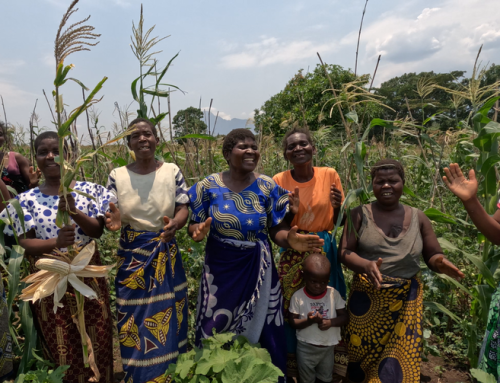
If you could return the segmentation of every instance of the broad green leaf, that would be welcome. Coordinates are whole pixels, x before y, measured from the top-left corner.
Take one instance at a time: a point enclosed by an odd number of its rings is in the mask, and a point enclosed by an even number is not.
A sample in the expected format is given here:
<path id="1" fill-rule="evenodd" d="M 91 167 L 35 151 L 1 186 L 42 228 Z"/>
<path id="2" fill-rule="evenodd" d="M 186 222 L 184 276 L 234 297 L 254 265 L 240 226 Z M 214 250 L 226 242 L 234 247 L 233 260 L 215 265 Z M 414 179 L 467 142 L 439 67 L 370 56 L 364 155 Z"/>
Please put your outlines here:
<path id="1" fill-rule="evenodd" d="M 468 253 L 458 248 L 452 244 L 447 240 L 441 237 L 437 239 L 442 248 L 454 252 L 460 252 L 476 266 L 482 275 L 485 279 L 485 280 L 492 288 L 496 288 L 496 284 L 492 274 L 488 267 L 482 260 L 482 259 L 474 255 Z"/>
<path id="2" fill-rule="evenodd" d="M 273 383 L 277 382 L 279 377 L 284 375 L 276 366 L 271 363 L 262 361 L 250 355 L 247 356 L 235 361 L 231 361 L 223 371 L 222 376 L 222 383 Z"/>
<path id="3" fill-rule="evenodd" d="M 180 363 L 176 371 L 182 379 L 186 378 L 190 372 L 195 363 L 194 360 L 186 360 L 182 362 L 184 363 Z"/>
<path id="4" fill-rule="evenodd" d="M 120 157 L 121 158 L 117 158 L 113 160 L 112 159 L 113 164 L 114 164 L 121 167 L 127 165 L 127 161 L 124 159 Z"/>
<path id="5" fill-rule="evenodd" d="M 422 125 L 424 126 L 435 117 L 442 114 L 444 112 L 442 111 L 435 113 L 429 117 L 425 119 Z M 446 117 L 448 116 L 444 116 L 442 117 Z M 430 103 L 429 105 L 431 105 Z"/>
<path id="6" fill-rule="evenodd" d="M 486 175 L 494 165 L 500 162 L 500 155 L 494 155 L 489 157 L 483 162 L 483 163 L 481 167 L 481 173 L 482 175 Z"/>
<path id="7" fill-rule="evenodd" d="M 490 152 L 492 148 L 493 140 L 499 136 L 500 136 L 500 124 L 493 121 L 489 121 L 480 131 L 478 136 L 473 141 L 474 145 L 479 149 L 483 151 Z"/>
<path id="8" fill-rule="evenodd" d="M 453 217 L 438 210 L 434 208 L 430 208 L 426 210 L 425 209 L 424 214 L 431 220 L 437 222 L 444 223 L 457 224 L 457 223 Z"/>
<path id="9" fill-rule="evenodd" d="M 91 195 L 87 193 L 85 193 L 79 190 L 73 189 L 68 189 L 69 190 L 67 191 L 74 192 L 87 198 L 92 200 L 96 200 L 94 199 L 96 198 Z"/>
<path id="10" fill-rule="evenodd" d="M 24 255 L 24 249 L 18 245 L 14 245 L 10 253 L 10 258 L 8 268 L 10 275 L 8 278 L 8 282 L 9 288 L 7 297 L 8 311 L 8 315 L 10 319 L 12 311 L 12 306 L 14 299 L 17 294 L 20 281 L 20 270 Z"/>
<path id="11" fill-rule="evenodd" d="M 230 350 L 223 350 L 219 348 L 213 349 L 213 351 L 208 360 L 204 358 L 200 359 L 197 364 L 195 372 L 197 374 L 206 375 L 211 370 L 215 373 L 221 372 L 230 360 L 237 359 L 239 355 L 235 352 Z"/>
<path id="12" fill-rule="evenodd" d="M 452 312 L 442 305 L 436 302 L 434 302 L 424 301 L 423 304 L 428 307 L 434 310 L 439 311 L 450 317 L 453 320 L 458 323 L 461 321 L 459 317 L 452 313 Z"/>
<path id="13" fill-rule="evenodd" d="M 171 93 L 170 91 L 158 90 L 154 90 L 142 89 L 141 92 L 145 94 L 147 94 L 158 97 L 169 97 L 170 93 Z"/>
<path id="14" fill-rule="evenodd" d="M 340 153 L 341 155 L 348 147 L 349 145 L 350 147 L 351 143 L 352 142 L 349 142 L 345 144 L 341 150 Z"/>
<path id="15" fill-rule="evenodd" d="M 485 117 L 487 117 L 489 112 L 493 107 L 495 105 L 496 101 L 500 99 L 500 96 L 496 96 L 498 97 L 494 97 L 485 102 L 481 108 L 479 109 L 478 113 Z"/>
<path id="16" fill-rule="evenodd" d="M 90 106 L 95 102 L 94 97 L 101 89 L 104 84 L 108 78 L 104 77 L 96 86 L 88 96 L 82 105 L 71 112 L 67 120 L 61 126 L 58 130 L 58 135 L 59 137 L 67 135 L 70 127 L 74 120 Z"/>
<path id="17" fill-rule="evenodd" d="M 7 190 L 13 195 L 16 196 L 18 195 L 17 191 L 12 187 L 10 185 L 6 185 Z M 6 202 L 8 201 L 4 201 L 2 202 Z"/>
<path id="18" fill-rule="evenodd" d="M 141 78 L 141 76 L 140 76 L 134 80 L 131 85 L 131 90 L 133 97 L 135 101 L 140 102 L 139 98 L 138 97 L 136 87 L 137 89 L 137 83 Z"/>
<path id="19" fill-rule="evenodd" d="M 457 247 L 447 240 L 444 238 L 440 237 L 439 236 L 438 241 L 442 248 L 452 252 L 461 252 L 461 250 L 457 248 Z"/>
<path id="20" fill-rule="evenodd" d="M 364 142 L 360 141 L 358 141 L 355 145 L 355 149 L 354 158 L 358 173 L 360 179 L 364 188 L 366 190 L 366 186 L 364 172 L 364 164 L 366 153 L 366 146 Z"/>
<path id="21" fill-rule="evenodd" d="M 438 146 L 440 145 L 432 138 L 427 134 L 426 133 L 422 133 L 421 136 L 423 139 L 423 140 L 428 142 L 433 145 Z"/>
<path id="22" fill-rule="evenodd" d="M 157 116 L 154 118 L 150 118 L 150 121 L 155 125 L 156 125 L 165 118 L 168 114 L 168 112 L 164 113 L 161 113 Z"/>
<path id="23" fill-rule="evenodd" d="M 472 298 L 474 299 L 475 298 L 471 291 L 468 289 L 463 285 L 454 279 L 445 274 L 436 274 L 439 278 L 443 279 L 454 285 L 458 288 L 465 292 L 467 294 Z"/>
<path id="24" fill-rule="evenodd" d="M 487 324 L 489 310 L 491 302 L 491 298 L 496 289 L 493 287 L 486 285 L 477 285 L 473 287 L 478 293 L 477 299 L 481 304 L 481 317 L 485 324 L 486 322 Z"/>
<path id="25" fill-rule="evenodd" d="M 373 118 L 370 123 L 370 127 L 380 126 L 387 127 L 392 127 L 392 122 L 388 121 L 378 118 Z"/>
<path id="26" fill-rule="evenodd" d="M 19 365 L 18 373 L 23 373 L 28 371 L 29 367 L 28 363 L 30 359 L 33 355 L 33 352 L 36 347 L 37 343 L 37 333 L 34 324 L 33 316 L 28 302 L 20 301 L 21 321 L 21 326 L 25 337 L 23 355 L 20 366 Z"/>
<path id="27" fill-rule="evenodd" d="M 170 66 L 174 59 L 176 59 L 180 53 L 179 51 L 177 54 L 173 56 L 162 71 L 159 77 L 158 78 L 157 83 L 157 87 L 161 81 L 168 70 Z M 176 89 L 180 89 L 175 86 L 172 87 L 175 87 Z"/>
<path id="28" fill-rule="evenodd" d="M 17 198 L 13 198 L 7 201 L 15 210 L 17 215 L 18 215 L 17 220 L 19 220 L 19 222 L 22 228 L 24 228 L 24 221 L 25 223 L 24 217 L 24 213 L 22 208 L 21 208 L 19 200 Z M 9 218 L 15 221 L 14 217 L 11 217 Z"/>
<path id="29" fill-rule="evenodd" d="M 479 369 L 470 369 L 470 372 L 473 377 L 480 383 L 497 383 L 497 381 L 495 377 L 491 374 Z"/>
<path id="30" fill-rule="evenodd" d="M 347 113 L 346 112 L 345 117 L 351 122 L 359 123 L 358 122 L 358 116 L 356 112 L 357 111 L 351 111 Z"/>
<path id="31" fill-rule="evenodd" d="M 69 80 L 73 81 L 79 85 L 85 90 L 89 90 L 82 82 L 74 78 L 70 78 L 66 79 Z"/>

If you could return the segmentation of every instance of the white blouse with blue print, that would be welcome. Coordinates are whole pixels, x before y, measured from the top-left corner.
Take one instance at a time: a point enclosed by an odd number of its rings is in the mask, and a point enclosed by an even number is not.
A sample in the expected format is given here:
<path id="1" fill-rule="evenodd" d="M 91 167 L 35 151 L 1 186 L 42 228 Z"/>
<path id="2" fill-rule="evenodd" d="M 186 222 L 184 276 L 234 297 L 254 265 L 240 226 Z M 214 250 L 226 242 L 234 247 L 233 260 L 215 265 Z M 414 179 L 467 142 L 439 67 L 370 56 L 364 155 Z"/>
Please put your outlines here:
<path id="1" fill-rule="evenodd" d="M 59 201 L 59 196 L 55 196 L 43 194 L 38 187 L 16 196 L 20 203 L 24 216 L 24 229 L 20 224 L 18 216 L 13 206 L 9 203 L 8 207 L 0 213 L 0 219 L 8 219 L 7 208 L 13 223 L 17 235 L 21 235 L 34 228 L 36 234 L 36 238 L 45 240 L 57 237 L 59 230 L 55 223 Z M 94 197 L 92 199 L 73 192 L 71 193 L 75 200 L 75 206 L 83 213 L 90 217 L 102 217 L 109 208 L 109 202 L 116 203 L 116 198 L 113 193 L 109 191 L 103 186 L 88 182 L 77 182 L 73 188 Z M 92 239 L 84 234 L 83 230 L 76 223 L 75 242 L 82 242 L 82 245 L 89 243 Z M 12 225 L 6 225 L 3 232 L 8 235 L 14 235 Z"/>

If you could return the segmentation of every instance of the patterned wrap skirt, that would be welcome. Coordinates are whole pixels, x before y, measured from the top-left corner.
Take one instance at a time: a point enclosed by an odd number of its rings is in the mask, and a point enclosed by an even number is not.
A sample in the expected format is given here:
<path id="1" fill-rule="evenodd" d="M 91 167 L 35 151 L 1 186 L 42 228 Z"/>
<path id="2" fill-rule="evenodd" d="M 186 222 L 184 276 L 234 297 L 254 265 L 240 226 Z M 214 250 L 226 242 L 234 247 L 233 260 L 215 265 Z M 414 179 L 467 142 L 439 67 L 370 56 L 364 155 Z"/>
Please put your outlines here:
<path id="1" fill-rule="evenodd" d="M 296 356 L 297 341 L 296 332 L 288 323 L 289 308 L 290 300 L 294 293 L 305 286 L 305 283 L 302 276 L 302 264 L 304 260 L 310 253 L 297 251 L 293 249 L 282 249 L 279 263 L 278 270 L 284 301 L 284 307 L 285 327 L 287 350 L 287 376 L 292 377 L 298 377 L 298 370 Z M 318 235 L 324 240 L 323 253 L 331 263 L 331 268 L 329 286 L 334 287 L 341 295 L 345 300 L 346 294 L 346 286 L 341 264 L 337 252 L 337 246 L 336 241 L 331 232 L 325 231 L 315 233 L 301 230 L 298 233 L 305 234 L 313 234 Z M 345 343 L 342 340 L 335 348 L 335 362 L 334 373 L 345 376 L 347 365 L 347 352 Z"/>
<path id="2" fill-rule="evenodd" d="M 128 226 L 121 231 L 120 247 L 118 251 L 119 263 L 118 273 L 115 280 L 117 316 L 121 354 L 126 383 L 165 383 L 164 374 L 170 363 L 175 362 L 179 353 L 186 352 L 187 336 L 187 283 L 181 255 L 175 239 L 166 244 L 160 240 L 160 232 L 136 231 Z"/>
<path id="3" fill-rule="evenodd" d="M 270 353 L 273 364 L 279 368 L 285 373 L 286 363 L 285 335 L 283 324 L 283 302 L 279 280 L 268 242 L 252 242 L 232 240 L 221 240 L 210 234 L 207 242 L 205 263 L 201 281 L 198 299 L 196 339 L 197 346 L 201 346 L 201 339 L 211 336 L 214 329 L 217 333 L 230 332 L 245 336 L 252 343 L 258 343 Z"/>
<path id="4" fill-rule="evenodd" d="M 500 312 L 500 287 L 497 287 L 497 291 L 493 294 L 490 305 L 486 330 L 485 336 L 483 342 L 479 356 L 479 368 L 493 375 L 500 382 Z"/>
<path id="5" fill-rule="evenodd" d="M 346 336 L 349 341 L 348 346 L 349 360 L 347 374 L 347 381 L 357 383 L 374 382 L 391 383 L 411 383 L 420 381 L 420 371 L 423 333 L 422 322 L 423 298 L 422 283 L 418 277 L 407 279 L 384 276 L 381 289 L 376 291 L 369 279 L 357 273 L 353 280 L 348 306 L 349 317 L 350 321 L 347 327 Z"/>
<path id="6" fill-rule="evenodd" d="M 94 375 L 90 368 L 85 366 L 83 362 L 83 353 L 80 334 L 72 319 L 77 313 L 77 304 L 72 286 L 68 284 L 67 292 L 60 302 L 65 306 L 57 309 L 58 313 L 54 314 L 53 296 L 50 296 L 30 305 L 34 316 L 36 328 L 43 347 L 45 358 L 58 365 L 70 365 L 63 380 L 68 383 L 77 383 L 86 382 Z M 98 299 L 92 300 L 85 298 L 84 304 L 86 331 L 92 342 L 96 364 L 101 376 L 99 383 L 114 383 L 113 358 L 113 323 L 110 309 L 109 292 L 106 278 L 84 278 L 84 283 L 91 287 L 97 294 Z M 96 250 L 89 264 L 94 265 L 101 265 L 100 256 Z M 31 272 L 40 271 L 34 267 L 35 259 L 30 259 Z"/>

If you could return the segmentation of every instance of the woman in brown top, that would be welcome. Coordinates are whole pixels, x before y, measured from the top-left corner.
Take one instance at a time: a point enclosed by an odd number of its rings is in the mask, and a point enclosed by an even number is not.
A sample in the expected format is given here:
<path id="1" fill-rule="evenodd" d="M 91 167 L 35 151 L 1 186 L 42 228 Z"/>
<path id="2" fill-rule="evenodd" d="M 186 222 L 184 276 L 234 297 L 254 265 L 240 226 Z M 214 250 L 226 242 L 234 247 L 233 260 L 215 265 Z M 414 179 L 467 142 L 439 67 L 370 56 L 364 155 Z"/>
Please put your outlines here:
<path id="1" fill-rule="evenodd" d="M 349 362 L 347 375 L 349 382 L 419 382 L 422 344 L 422 284 L 419 277 L 421 254 L 430 269 L 457 279 L 465 276 L 454 265 L 445 258 L 429 220 L 422 211 L 399 203 L 405 181 L 403 166 L 396 160 L 384 159 L 373 165 L 371 172 L 373 191 L 377 200 L 371 204 L 360 206 L 351 211 L 352 226 L 348 224 L 343 235 L 341 261 L 355 273 L 348 302 L 350 322 L 347 328 Z M 353 227 L 356 231 L 347 229 Z"/>

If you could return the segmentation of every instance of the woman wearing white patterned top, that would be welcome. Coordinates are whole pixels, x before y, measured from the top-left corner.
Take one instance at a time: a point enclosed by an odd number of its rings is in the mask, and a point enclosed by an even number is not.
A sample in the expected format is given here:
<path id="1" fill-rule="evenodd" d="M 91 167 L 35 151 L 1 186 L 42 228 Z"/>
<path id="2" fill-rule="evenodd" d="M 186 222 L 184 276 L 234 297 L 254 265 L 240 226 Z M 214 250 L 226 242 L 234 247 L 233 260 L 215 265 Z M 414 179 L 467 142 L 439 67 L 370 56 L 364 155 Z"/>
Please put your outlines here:
<path id="1" fill-rule="evenodd" d="M 122 227 L 118 253 L 119 267 L 115 280 L 119 335 L 123 365 L 126 375 L 124 379 L 127 383 L 164 382 L 164 374 L 169 364 L 175 361 L 179 353 L 185 352 L 187 341 L 187 284 L 181 256 L 175 240 L 175 232 L 186 224 L 188 214 L 187 205 L 189 201 L 186 184 L 178 167 L 173 164 L 156 161 L 154 155 L 158 140 L 155 127 L 149 120 L 136 119 L 129 124 L 137 128 L 128 138 L 129 148 L 135 152 L 136 161 L 126 166 L 115 169 L 109 175 L 108 188 L 117 195 Z M 114 231 L 120 228 L 111 222 L 107 227 Z"/>

